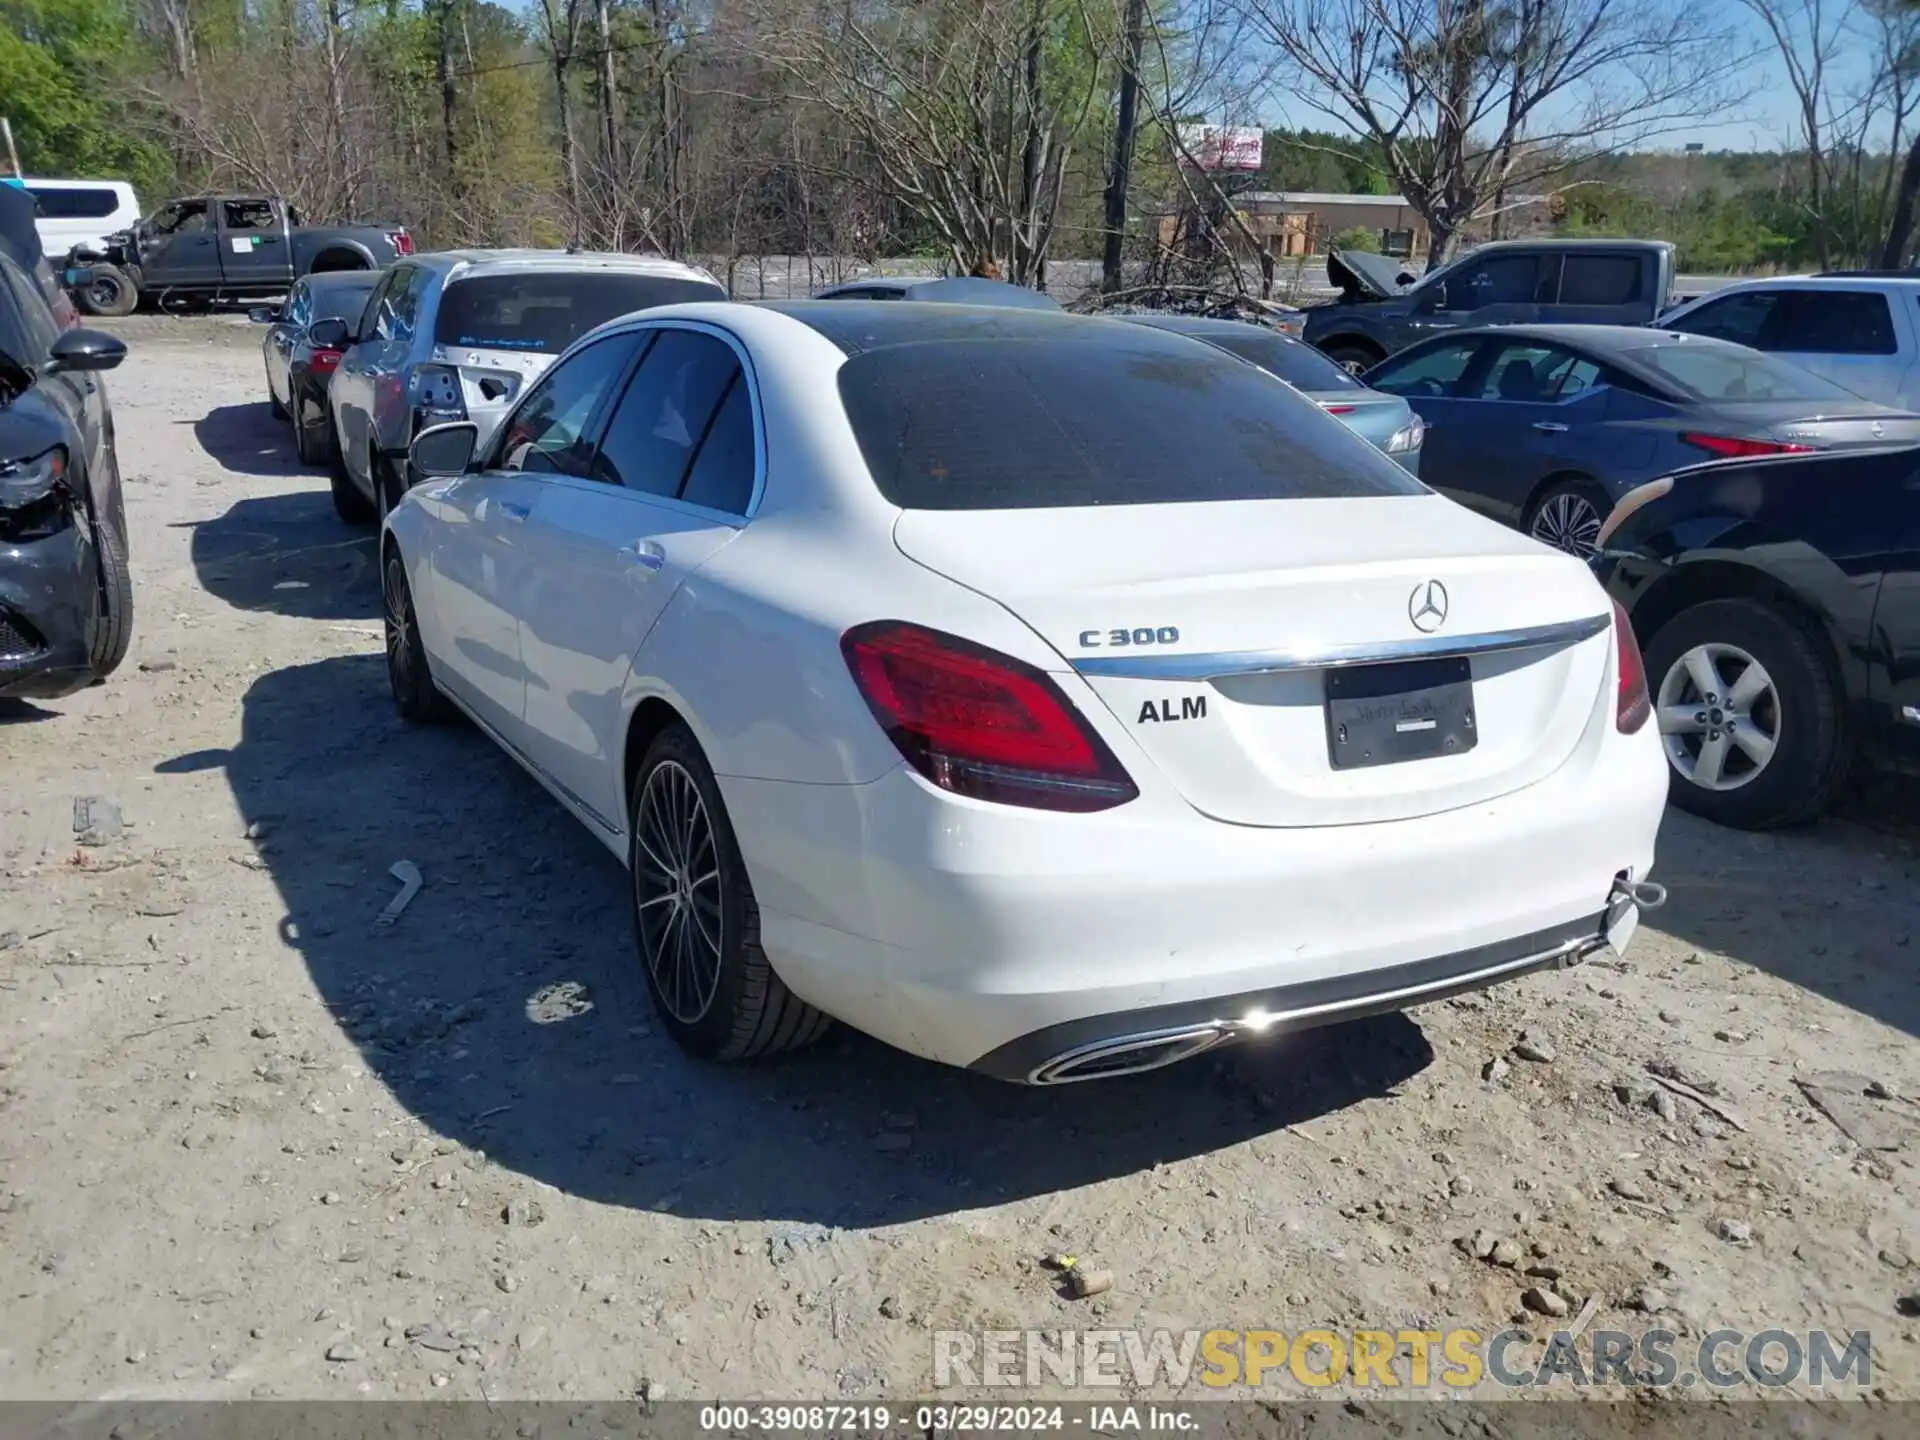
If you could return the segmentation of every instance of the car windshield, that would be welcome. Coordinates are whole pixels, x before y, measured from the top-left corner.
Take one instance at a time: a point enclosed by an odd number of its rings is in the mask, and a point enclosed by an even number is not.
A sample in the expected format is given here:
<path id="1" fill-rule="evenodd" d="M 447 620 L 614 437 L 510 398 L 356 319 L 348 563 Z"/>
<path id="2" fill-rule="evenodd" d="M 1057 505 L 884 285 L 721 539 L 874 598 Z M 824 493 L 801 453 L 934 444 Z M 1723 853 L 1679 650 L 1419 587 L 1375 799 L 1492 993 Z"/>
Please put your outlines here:
<path id="1" fill-rule="evenodd" d="M 1246 334 L 1201 333 L 1195 337 L 1252 363 L 1305 392 L 1314 393 L 1365 390 L 1365 386 L 1345 370 L 1303 342 L 1249 328 Z"/>
<path id="2" fill-rule="evenodd" d="M 681 302 L 727 299 L 725 289 L 712 281 L 597 269 L 592 271 L 530 272 L 484 275 L 452 282 L 441 297 L 435 323 L 435 342 L 445 345 L 558 353 L 597 325 L 634 311 Z"/>
<path id="3" fill-rule="evenodd" d="M 367 300 L 381 279 L 379 273 L 367 272 L 365 279 L 312 287 L 313 317 L 315 321 L 332 318 L 357 320 L 365 310 Z"/>
<path id="4" fill-rule="evenodd" d="M 1718 402 L 1761 401 L 1858 401 L 1859 395 L 1788 362 L 1737 345 L 1695 341 L 1639 347 L 1621 353 L 1668 380 L 1693 398 Z"/>
<path id="5" fill-rule="evenodd" d="M 991 338 L 927 341 L 882 347 L 856 354 L 838 372 L 841 397 L 865 460 L 883 496 L 905 509 L 973 510 L 1420 494 L 1425 487 L 1305 399 L 1229 355 L 1141 328 L 1134 335 L 1102 333 L 1097 344 L 1082 338 Z"/>

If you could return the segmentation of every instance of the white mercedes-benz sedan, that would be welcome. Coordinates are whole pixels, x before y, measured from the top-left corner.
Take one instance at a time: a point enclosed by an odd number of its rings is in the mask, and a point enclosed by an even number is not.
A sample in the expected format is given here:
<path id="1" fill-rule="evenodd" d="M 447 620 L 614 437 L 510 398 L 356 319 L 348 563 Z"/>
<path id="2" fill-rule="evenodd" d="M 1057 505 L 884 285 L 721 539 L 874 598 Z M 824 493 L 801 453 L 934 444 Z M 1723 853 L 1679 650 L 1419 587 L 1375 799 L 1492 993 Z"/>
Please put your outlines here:
<path id="1" fill-rule="evenodd" d="M 1625 946 L 1644 905 L 1668 780 L 1633 634 L 1583 564 L 1441 498 L 1285 384 L 1209 345 L 1120 321 L 987 307 L 804 301 L 670 306 L 612 322 L 578 341 L 477 449 L 471 424 L 423 430 L 410 450 L 419 483 L 391 513 L 381 540 L 391 688 L 410 719 L 464 711 L 629 866 L 638 955 L 665 1026 L 693 1054 L 733 1060 L 807 1042 L 834 1017 L 908 1051 L 1017 1082 L 1057 1083 L 1155 1068 L 1225 1043 L 1402 1007 Z"/>

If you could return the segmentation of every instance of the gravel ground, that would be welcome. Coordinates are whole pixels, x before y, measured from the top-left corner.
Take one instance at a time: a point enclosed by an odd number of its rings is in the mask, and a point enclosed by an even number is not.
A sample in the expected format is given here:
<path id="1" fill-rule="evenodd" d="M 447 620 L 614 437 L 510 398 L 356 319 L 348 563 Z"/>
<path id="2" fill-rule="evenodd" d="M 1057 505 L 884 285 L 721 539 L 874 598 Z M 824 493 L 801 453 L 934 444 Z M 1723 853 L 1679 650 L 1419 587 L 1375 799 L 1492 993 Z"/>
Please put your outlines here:
<path id="1" fill-rule="evenodd" d="M 119 324 L 133 354 L 111 381 L 133 538 L 139 616 L 132 657 L 108 684 L 0 723 L 0 1396 L 16 1398 L 877 1397 L 928 1393 L 934 1330 L 1027 1327 L 1546 1328 L 1521 1297 L 1536 1286 L 1598 1329 L 1868 1330 L 1881 1394 L 1916 1397 L 1916 1191 L 1920 1010 L 1912 791 L 1888 788 L 1808 833 L 1751 838 L 1670 816 L 1656 873 L 1672 893 L 1629 957 L 1137 1079 L 1032 1093 L 933 1067 L 845 1033 L 782 1063 L 718 1070 L 684 1060 L 652 1023 L 633 959 L 618 866 L 476 732 L 403 729 L 385 694 L 370 538 L 344 529 L 267 410 L 254 332 L 233 321 L 139 317 Z M 1108 1294 L 1071 1301 L 1039 1258 L 1064 1249 L 1115 1275 Z M 425 886 L 395 926 L 375 927 L 399 859 L 418 864 Z M 1832 1102 L 1858 1144 L 1795 1083 L 1837 1069 Z M 1657 1083 L 1652 1066 L 1710 1098 L 1709 1108 Z M 105 805 L 78 836 L 74 801 L 86 796 Z"/>

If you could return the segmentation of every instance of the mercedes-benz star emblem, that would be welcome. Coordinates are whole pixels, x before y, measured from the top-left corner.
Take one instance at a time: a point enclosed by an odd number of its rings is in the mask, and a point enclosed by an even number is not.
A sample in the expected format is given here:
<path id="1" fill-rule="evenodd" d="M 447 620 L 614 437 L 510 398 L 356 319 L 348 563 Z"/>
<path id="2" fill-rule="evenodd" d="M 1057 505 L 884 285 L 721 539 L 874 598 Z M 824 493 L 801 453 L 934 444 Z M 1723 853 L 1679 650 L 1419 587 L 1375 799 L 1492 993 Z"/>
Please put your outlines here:
<path id="1" fill-rule="evenodd" d="M 1432 633 L 1444 625 L 1448 612 L 1448 593 L 1439 580 L 1428 580 L 1415 588 L 1409 599 L 1408 611 L 1411 622 L 1416 629 L 1424 633 Z"/>
<path id="2" fill-rule="evenodd" d="M 1871 424 L 1871 431 L 1873 438 L 1877 439 L 1884 438 L 1884 427 L 1880 422 L 1876 421 Z"/>

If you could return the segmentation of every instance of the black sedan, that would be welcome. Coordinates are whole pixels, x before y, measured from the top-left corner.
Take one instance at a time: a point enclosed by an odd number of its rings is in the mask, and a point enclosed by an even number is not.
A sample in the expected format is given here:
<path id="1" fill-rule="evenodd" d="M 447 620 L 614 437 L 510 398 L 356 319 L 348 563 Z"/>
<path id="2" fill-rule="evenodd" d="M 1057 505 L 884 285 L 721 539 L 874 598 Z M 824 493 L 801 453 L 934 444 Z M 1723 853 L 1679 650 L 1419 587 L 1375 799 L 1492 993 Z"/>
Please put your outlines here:
<path id="1" fill-rule="evenodd" d="M 255 307 L 250 318 L 269 327 L 262 343 L 270 404 L 276 418 L 292 420 L 298 457 L 303 464 L 326 465 L 334 439 L 327 418 L 326 391 L 343 352 L 337 348 L 314 344 L 311 327 L 326 319 L 342 319 L 356 325 L 384 271 L 353 271 L 313 274 L 297 281 L 280 307 Z"/>
<path id="2" fill-rule="evenodd" d="M 131 635 L 132 605 L 124 505 L 106 393 L 94 375 L 120 364 L 125 346 L 112 336 L 76 327 L 62 330 L 39 285 L 8 255 L 0 252 L 0 698 L 58 697 L 108 676 L 125 658 Z"/>
<path id="3" fill-rule="evenodd" d="M 1818 817 L 1857 766 L 1891 758 L 1920 759 L 1920 449 L 1901 448 L 1710 463 L 1658 479 L 1625 495 L 1600 533 L 1595 572 L 1629 616 L 1640 643 L 1677 806 L 1721 823 L 1751 830 L 1789 825 Z"/>
<path id="4" fill-rule="evenodd" d="M 1634 327 L 1515 325 L 1456 332 L 1415 345 L 1364 373 L 1369 387 L 1404 397 L 1426 423 L 1420 477 L 1435 490 L 1572 553 L 1590 555 L 1601 524 L 1620 496 L 1647 480 L 1702 461 L 1920 442 L 1920 417 L 1864 399 L 1787 361 L 1724 341 Z"/>

